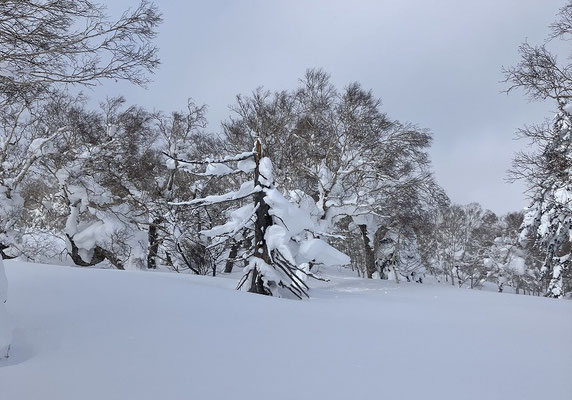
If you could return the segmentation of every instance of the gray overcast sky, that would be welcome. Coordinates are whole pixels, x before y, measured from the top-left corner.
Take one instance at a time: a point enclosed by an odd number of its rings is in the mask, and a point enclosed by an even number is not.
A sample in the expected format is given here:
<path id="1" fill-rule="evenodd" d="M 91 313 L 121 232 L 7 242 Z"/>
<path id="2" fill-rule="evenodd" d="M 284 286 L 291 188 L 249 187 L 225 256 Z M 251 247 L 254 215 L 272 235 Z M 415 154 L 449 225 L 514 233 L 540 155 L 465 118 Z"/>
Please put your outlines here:
<path id="1" fill-rule="evenodd" d="M 338 88 L 356 80 L 382 98 L 384 110 L 393 118 L 413 122 L 430 129 L 435 136 L 431 153 L 436 177 L 454 202 L 465 203 L 476 201 L 498 213 L 521 209 L 526 204 L 522 184 L 507 184 L 504 180 L 514 152 L 526 144 L 514 140 L 514 132 L 520 126 L 552 116 L 553 108 L 550 104 L 528 103 L 522 93 L 501 94 L 501 66 L 514 65 L 518 60 L 517 46 L 527 38 L 532 44 L 543 41 L 558 9 L 565 3 L 561 0 L 418 0 L 340 1 L 336 0 L 246 1 L 156 1 L 164 16 L 158 39 L 162 64 L 146 91 L 120 83 L 107 83 L 96 91 L 96 96 L 124 94 L 129 102 L 165 111 L 184 109 L 188 97 L 209 105 L 210 131 L 218 131 L 220 121 L 229 116 L 228 106 L 233 103 L 236 94 L 247 94 L 260 85 L 272 90 L 292 89 L 307 68 L 319 67 L 329 72 Z M 136 0 L 109 2 L 110 13 L 135 5 Z"/>

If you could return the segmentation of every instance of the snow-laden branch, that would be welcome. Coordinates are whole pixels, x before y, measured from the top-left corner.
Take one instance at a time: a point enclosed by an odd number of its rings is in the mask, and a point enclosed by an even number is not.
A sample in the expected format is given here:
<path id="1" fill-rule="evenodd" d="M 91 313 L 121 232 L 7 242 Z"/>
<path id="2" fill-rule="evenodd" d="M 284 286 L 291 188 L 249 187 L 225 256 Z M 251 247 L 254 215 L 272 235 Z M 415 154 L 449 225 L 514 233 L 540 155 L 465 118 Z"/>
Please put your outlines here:
<path id="1" fill-rule="evenodd" d="M 206 247 L 209 249 L 221 245 L 238 234 L 242 230 L 246 228 L 254 222 L 254 218 L 259 207 L 257 204 L 253 209 L 252 203 L 232 212 L 230 221 L 223 225 L 220 225 L 208 230 L 201 231 L 200 233 L 208 237 L 219 237 L 220 239 L 215 241 Z M 243 216 L 248 212 L 247 217 Z"/>
<path id="2" fill-rule="evenodd" d="M 255 154 L 254 152 L 245 152 L 232 156 L 228 156 L 221 159 L 213 159 L 207 158 L 200 160 L 187 160 L 178 158 L 171 155 L 165 152 L 162 153 L 169 158 L 182 164 L 198 165 L 215 164 L 221 164 L 231 162 L 236 162 L 254 158 Z"/>
<path id="3" fill-rule="evenodd" d="M 178 206 L 186 205 L 201 206 L 211 205 L 234 201 L 246 198 L 262 190 L 259 186 L 253 187 L 254 186 L 253 182 L 249 181 L 242 184 L 239 190 L 226 193 L 222 195 L 213 195 L 188 201 L 180 202 L 170 202 L 169 205 Z"/>
<path id="4" fill-rule="evenodd" d="M 30 155 L 26 160 L 20 169 L 20 171 L 14 179 L 12 184 L 13 188 L 19 184 L 25 177 L 27 173 L 30 168 L 43 154 L 44 147 L 60 134 L 62 132 L 68 128 L 66 127 L 60 127 L 56 132 L 49 136 L 45 138 L 38 138 L 32 141 L 28 148 L 28 152 Z"/>
<path id="5" fill-rule="evenodd" d="M 253 171 L 256 165 L 252 153 L 242 153 L 234 156 L 216 160 L 207 159 L 199 161 L 192 161 L 175 158 L 167 153 L 163 152 L 169 159 L 166 166 L 170 169 L 176 169 L 179 163 L 183 170 L 188 173 L 198 177 L 221 177 L 244 173 L 249 173 Z M 196 166 L 197 165 L 206 165 L 206 168 L 204 172 L 198 172 L 189 167 Z M 231 168 L 226 164 L 232 162 L 236 162 L 236 169 Z"/>

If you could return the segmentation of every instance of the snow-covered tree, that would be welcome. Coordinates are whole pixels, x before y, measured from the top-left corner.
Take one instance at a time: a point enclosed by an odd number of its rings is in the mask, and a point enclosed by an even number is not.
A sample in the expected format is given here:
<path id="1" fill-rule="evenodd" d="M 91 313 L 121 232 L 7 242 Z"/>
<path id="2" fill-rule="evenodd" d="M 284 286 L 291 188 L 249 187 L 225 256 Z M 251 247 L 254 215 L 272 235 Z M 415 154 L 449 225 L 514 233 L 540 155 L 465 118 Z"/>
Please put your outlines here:
<path id="1" fill-rule="evenodd" d="M 562 297 L 572 289 L 572 273 L 571 269 L 572 257 L 572 117 L 568 107 L 561 107 L 552 128 L 546 132 L 551 137 L 544 142 L 541 154 L 536 155 L 534 177 L 530 176 L 529 182 L 532 186 L 532 196 L 531 203 L 526 211 L 522 227 L 521 241 L 525 246 L 528 241 L 534 241 L 544 254 L 544 261 L 541 269 L 542 273 L 550 276 L 550 280 L 547 295 L 553 297 Z M 521 157 L 517 162 L 523 161 Z"/>
<path id="2" fill-rule="evenodd" d="M 432 139 L 430 133 L 426 130 L 390 119 L 381 109 L 381 101 L 357 83 L 350 84 L 341 92 L 331 85 L 329 75 L 320 70 L 309 70 L 296 91 L 274 93 L 258 90 L 249 97 L 239 96 L 234 110 L 238 116 L 225 123 L 225 137 L 228 143 L 236 149 L 242 148 L 256 136 L 261 136 L 274 156 L 276 180 L 292 199 L 301 198 L 290 192 L 300 188 L 313 202 L 311 214 L 319 225 L 323 237 L 342 234 L 349 237 L 359 233 L 367 267 L 366 275 L 371 278 L 376 271 L 375 260 L 375 237 L 377 230 L 392 224 L 398 219 L 403 223 L 404 218 L 393 218 L 400 211 L 420 205 L 421 193 L 433 185 L 426 149 Z M 354 223 L 340 222 L 346 217 L 352 218 Z"/>
<path id="3" fill-rule="evenodd" d="M 52 142 L 54 138 L 62 132 L 62 127 L 52 130 L 40 130 L 41 121 L 45 114 L 41 103 L 25 104 L 0 108 L 0 256 L 5 259 L 17 256 L 20 252 L 19 248 L 22 232 L 18 225 L 22 217 L 22 209 L 24 201 L 20 193 L 24 181 L 39 159 L 53 152 Z"/>
<path id="4" fill-rule="evenodd" d="M 462 253 L 460 253 L 455 266 L 455 274 L 457 278 L 459 286 L 467 285 L 470 288 L 480 288 L 485 281 L 487 276 L 487 272 L 483 262 L 498 233 L 498 218 L 494 213 L 489 210 L 483 210 L 479 204 L 472 203 L 467 205 L 463 206 L 464 216 L 462 223 L 461 235 L 462 241 Z"/>
<path id="5" fill-rule="evenodd" d="M 520 153 L 515 157 L 512 178 L 525 180 L 528 186 L 531 202 L 525 214 L 521 235 L 521 243 L 533 243 L 545 257 L 540 272 L 551 277 L 546 295 L 557 298 L 565 296 L 572 288 L 572 187 L 572 77 L 571 72 L 572 64 L 561 64 L 554 53 L 548 48 L 550 41 L 556 39 L 569 40 L 572 36 L 572 1 L 568 0 L 566 4 L 560 11 L 556 22 L 551 25 L 551 32 L 548 43 L 536 47 L 525 42 L 520 48 L 521 60 L 518 65 L 504 70 L 507 82 L 511 85 L 508 91 L 517 88 L 523 89 L 532 100 L 549 100 L 554 101 L 557 113 L 553 120 L 538 125 L 528 126 L 519 130 L 519 136 L 529 139 L 536 151 L 529 153 Z"/>
<path id="6" fill-rule="evenodd" d="M 163 155 L 168 157 L 165 171 L 156 177 L 155 191 L 148 206 L 151 217 L 149 241 L 149 266 L 162 264 L 177 272 L 190 271 L 196 274 L 216 274 L 220 254 L 227 250 L 225 246 L 214 249 L 207 248 L 207 240 L 198 232 L 208 229 L 221 222 L 228 205 L 223 204 L 216 208 L 196 207 L 170 207 L 169 203 L 198 198 L 223 191 L 237 180 L 232 174 L 212 180 L 202 172 L 197 173 L 179 159 L 199 159 L 208 157 L 215 158 L 224 152 L 222 140 L 204 131 L 207 124 L 205 115 L 206 106 L 199 106 L 189 100 L 187 110 L 183 112 L 175 112 L 168 115 L 158 114 L 155 119 L 155 127 L 160 137 L 159 142 Z M 234 254 L 231 258 L 235 258 L 238 254 Z M 236 253 L 239 248 L 234 247 Z"/>
<path id="7" fill-rule="evenodd" d="M 74 1 L 57 0 L 48 2 L 3 1 L 2 6 L 3 17 L 0 21 L 0 59 L 2 66 L 0 73 L 0 249 L 2 257 L 9 257 L 17 253 L 18 233 L 13 221 L 18 219 L 22 206 L 22 199 L 18 192 L 25 177 L 36 162 L 50 148 L 50 142 L 64 126 L 48 131 L 40 131 L 32 128 L 44 114 L 45 104 L 60 96 L 68 85 L 91 85 L 103 79 L 123 79 L 140 85 L 148 81 L 144 72 L 152 71 L 158 66 L 157 51 L 150 41 L 154 37 L 161 17 L 155 6 L 147 1 L 142 1 L 138 7 L 113 20 L 106 13 L 102 5 L 88 0 Z"/>
<path id="8" fill-rule="evenodd" d="M 378 240 L 376 255 L 376 265 L 382 278 L 399 281 L 401 279 L 416 282 L 422 282 L 426 269 L 421 257 L 418 247 L 417 236 L 412 228 L 408 227 L 403 227 L 399 228 L 386 229 Z"/>
<path id="9" fill-rule="evenodd" d="M 527 294 L 539 294 L 541 290 L 541 283 L 540 274 L 533 256 L 530 252 L 531 249 L 522 246 L 519 240 L 519 233 L 523 218 L 523 213 L 510 213 L 500 218 L 499 225 L 498 235 L 489 249 L 484 260 L 484 265 L 487 271 L 487 279 L 496 283 L 500 293 L 508 287 L 512 287 L 518 295 L 520 293 Z"/>
<path id="10" fill-rule="evenodd" d="M 460 287 L 466 285 L 472 288 L 480 287 L 487 277 L 487 271 L 483 262 L 489 251 L 497 234 L 497 218 L 495 214 L 487 210 L 483 210 L 479 204 L 473 203 L 466 205 L 453 205 L 441 208 L 436 215 L 431 229 L 423 232 L 423 246 L 431 248 L 423 251 L 423 259 L 429 266 L 429 271 L 439 279 L 443 279 L 453 285 L 457 284 Z"/>
<path id="11" fill-rule="evenodd" d="M 2 17 L 0 21 L 0 60 L 2 67 L 0 74 L 0 258 L 8 258 L 18 254 L 18 247 L 21 233 L 16 225 L 21 218 L 23 199 L 20 192 L 23 181 L 39 159 L 51 152 L 51 142 L 66 127 L 60 127 L 52 131 L 39 131 L 30 128 L 37 124 L 45 103 L 58 96 L 70 85 L 90 85 L 102 79 L 120 79 L 143 85 L 146 81 L 145 73 L 154 70 L 158 65 L 155 47 L 150 43 L 161 20 L 160 14 L 152 3 L 143 0 L 138 7 L 114 20 L 107 15 L 103 6 L 88 0 L 70 1 L 58 0 L 46 2 L 8 0 L 2 2 Z M 4 326 L 3 300 L 0 309 L 0 326 Z"/>
<path id="12" fill-rule="evenodd" d="M 488 277 L 494 277 L 499 292 L 503 291 L 507 285 L 514 286 L 517 292 L 522 289 L 525 289 L 520 281 L 523 276 L 527 273 L 526 264 L 526 258 L 524 253 L 517 241 L 505 236 L 496 238 L 487 258 L 484 259 L 484 264 L 488 271 Z"/>
<path id="13" fill-rule="evenodd" d="M 318 238 L 315 222 L 307 211 L 286 199 L 275 185 L 272 162 L 263 150 L 261 141 L 257 138 L 253 151 L 218 159 L 209 159 L 202 161 L 177 160 L 191 167 L 196 164 L 206 166 L 203 176 L 225 176 L 231 174 L 254 174 L 253 179 L 243 182 L 238 189 L 219 195 L 213 195 L 173 204 L 175 206 L 214 206 L 230 202 L 238 202 L 239 206 L 230 210 L 227 223 L 200 232 L 211 239 L 210 248 L 218 246 L 241 235 L 252 238 L 252 245 L 243 257 L 248 262 L 237 288 L 256 293 L 281 297 L 292 297 L 301 298 L 308 295 L 307 277 L 315 276 L 310 269 L 310 264 L 341 265 L 349 263 L 349 258 Z"/>
<path id="14" fill-rule="evenodd" d="M 106 261 L 120 270 L 130 265 L 144 265 L 146 238 L 145 220 L 140 205 L 145 202 L 147 195 L 144 189 L 153 181 L 153 170 L 155 165 L 160 165 L 158 152 L 149 151 L 154 139 L 153 134 L 149 129 L 149 114 L 136 106 L 120 112 L 123 98 L 109 100 L 102 105 L 102 110 L 93 112 L 85 110 L 79 101 L 50 106 L 50 117 L 42 121 L 45 126 L 66 126 L 65 130 L 53 142 L 53 147 L 59 151 L 39 161 L 39 173 L 56 190 L 61 222 L 61 235 L 67 243 L 69 255 L 76 265 L 88 266 Z"/>

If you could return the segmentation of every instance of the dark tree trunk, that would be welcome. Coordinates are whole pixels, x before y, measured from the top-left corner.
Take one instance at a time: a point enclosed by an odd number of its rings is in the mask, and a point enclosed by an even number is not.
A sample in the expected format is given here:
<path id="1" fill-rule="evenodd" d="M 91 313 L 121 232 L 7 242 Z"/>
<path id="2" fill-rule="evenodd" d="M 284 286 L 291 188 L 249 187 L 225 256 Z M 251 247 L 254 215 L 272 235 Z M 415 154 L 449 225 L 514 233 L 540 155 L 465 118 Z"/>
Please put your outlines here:
<path id="1" fill-rule="evenodd" d="M 172 268 L 177 272 L 179 272 L 177 265 L 176 267 L 169 252 L 165 252 L 165 261 L 168 266 Z"/>
<path id="2" fill-rule="evenodd" d="M 0 258 L 5 259 L 3 260 L 11 259 L 16 258 L 8 255 L 3 251 L 9 248 L 10 247 L 1 243 L 0 244 Z"/>
<path id="3" fill-rule="evenodd" d="M 231 273 L 234 265 L 235 258 L 237 257 L 238 251 L 240 247 L 240 242 L 235 241 L 232 245 L 230 250 L 229 257 L 225 265 L 224 273 Z"/>
<path id="4" fill-rule="evenodd" d="M 79 249 L 70 235 L 66 235 L 71 247 L 71 251 L 68 253 L 75 264 L 79 266 L 92 266 L 98 264 L 106 259 L 114 266 L 118 269 L 123 270 L 125 269 L 122 262 L 115 255 L 109 251 L 98 246 L 95 247 L 93 254 L 89 262 L 84 261 L 79 254 Z"/>
<path id="5" fill-rule="evenodd" d="M 265 194 L 264 190 L 255 194 L 255 207 L 257 207 L 255 225 L 255 237 L 254 256 L 261 259 L 268 264 L 272 264 L 264 236 L 268 227 L 272 225 L 272 218 L 269 213 L 269 205 L 264 201 Z M 255 293 L 269 295 L 270 293 L 264 287 L 262 276 L 254 269 L 252 276 L 251 284 L 248 291 Z M 266 187 L 260 183 L 260 160 L 263 158 L 261 141 L 256 141 L 256 152 L 255 159 L 256 165 L 254 177 L 255 186 Z"/>
<path id="6" fill-rule="evenodd" d="M 118 258 L 111 252 L 107 250 L 98 247 L 95 249 L 101 251 L 105 258 L 114 266 L 118 269 L 123 270 L 125 269 L 122 261 Z"/>
<path id="7" fill-rule="evenodd" d="M 84 261 L 82 257 L 79 254 L 79 249 L 71 236 L 66 234 L 72 250 L 68 253 L 74 263 L 79 266 L 92 266 L 101 262 L 105 260 L 105 258 L 102 253 L 98 250 L 99 246 L 97 246 L 89 262 Z"/>
<path id="8" fill-rule="evenodd" d="M 376 271 L 375 260 L 375 255 L 373 247 L 371 242 L 368 236 L 367 227 L 366 225 L 359 225 L 360 231 L 361 231 L 364 244 L 365 257 L 367 277 L 372 280 L 373 275 Z"/>
<path id="9" fill-rule="evenodd" d="M 254 269 L 252 273 L 252 276 L 250 288 L 248 292 L 259 294 L 267 295 L 271 295 L 271 293 L 264 288 L 264 283 L 262 279 L 262 277 L 256 269 Z"/>
<path id="10" fill-rule="evenodd" d="M 194 273 L 198 275 L 200 275 L 200 271 L 194 267 L 192 263 L 187 257 L 185 254 L 185 252 L 178 242 L 176 245 L 177 252 L 178 251 L 182 258 L 186 266 Z"/>
<path id="11" fill-rule="evenodd" d="M 149 226 L 148 231 L 148 243 L 147 266 L 148 269 L 157 269 L 157 260 L 159 245 L 158 226 L 163 220 L 159 218 L 155 218 Z"/>

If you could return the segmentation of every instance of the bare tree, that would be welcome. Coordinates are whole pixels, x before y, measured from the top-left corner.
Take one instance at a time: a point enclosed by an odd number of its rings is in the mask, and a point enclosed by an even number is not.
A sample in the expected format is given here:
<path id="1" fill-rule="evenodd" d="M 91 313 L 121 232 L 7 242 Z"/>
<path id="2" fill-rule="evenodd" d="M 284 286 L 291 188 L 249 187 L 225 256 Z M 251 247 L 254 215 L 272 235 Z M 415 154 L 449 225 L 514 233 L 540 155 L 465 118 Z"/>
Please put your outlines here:
<path id="1" fill-rule="evenodd" d="M 19 100 L 52 89 L 54 84 L 72 84 L 93 85 L 102 79 L 122 79 L 141 85 L 148 81 L 146 73 L 154 71 L 159 64 L 157 49 L 150 41 L 156 34 L 156 29 L 161 20 L 161 15 L 153 4 L 146 0 L 141 1 L 135 9 L 125 11 L 118 19 L 111 19 L 102 4 L 87 0 L 70 0 L 32 1 L 6 0 L 1 2 L 0 33 L 0 92 L 5 102 L 15 98 Z"/>

